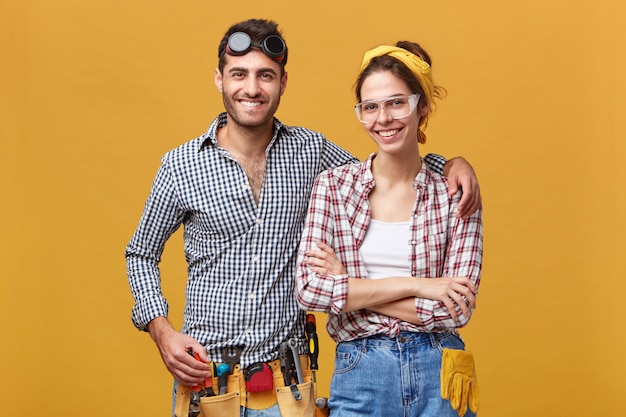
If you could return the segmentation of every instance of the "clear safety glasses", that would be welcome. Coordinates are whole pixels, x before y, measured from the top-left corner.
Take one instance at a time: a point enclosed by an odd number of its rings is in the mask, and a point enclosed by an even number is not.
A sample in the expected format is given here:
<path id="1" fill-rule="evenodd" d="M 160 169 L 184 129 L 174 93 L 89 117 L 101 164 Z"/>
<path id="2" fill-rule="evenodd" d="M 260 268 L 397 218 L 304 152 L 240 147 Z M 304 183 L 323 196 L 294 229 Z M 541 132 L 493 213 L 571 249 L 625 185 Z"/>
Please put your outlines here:
<path id="1" fill-rule="evenodd" d="M 365 123 L 373 123 L 378 119 L 381 109 L 393 119 L 400 119 L 408 116 L 417 106 L 418 101 L 419 103 L 420 93 L 407 96 L 395 96 L 386 98 L 379 100 L 369 100 L 363 101 L 355 105 L 355 112 L 360 122 Z"/>
<path id="2" fill-rule="evenodd" d="M 238 56 L 246 54 L 252 47 L 257 47 L 261 49 L 265 55 L 276 61 L 280 62 L 284 59 L 286 50 L 286 45 L 283 39 L 279 36 L 275 35 L 271 35 L 267 37 L 259 44 L 253 42 L 248 34 L 244 32 L 235 32 L 229 36 L 225 52 L 230 55 Z"/>

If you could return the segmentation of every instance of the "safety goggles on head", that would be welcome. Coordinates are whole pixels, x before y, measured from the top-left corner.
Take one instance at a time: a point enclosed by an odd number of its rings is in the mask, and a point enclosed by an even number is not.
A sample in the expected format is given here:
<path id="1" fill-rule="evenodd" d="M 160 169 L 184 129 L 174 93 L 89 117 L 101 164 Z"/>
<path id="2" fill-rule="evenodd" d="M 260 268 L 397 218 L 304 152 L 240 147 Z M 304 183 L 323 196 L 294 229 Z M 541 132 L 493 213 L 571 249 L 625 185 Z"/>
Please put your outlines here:
<path id="1" fill-rule="evenodd" d="M 403 95 L 390 97 L 379 100 L 369 100 L 363 101 L 355 105 L 355 111 L 358 119 L 363 123 L 373 123 L 378 119 L 381 109 L 385 111 L 392 119 L 400 119 L 406 117 L 417 107 L 417 103 L 419 102 L 420 94 L 414 94 L 409 96 Z"/>
<path id="2" fill-rule="evenodd" d="M 261 49 L 265 55 L 278 62 L 283 61 L 286 50 L 286 45 L 283 39 L 277 35 L 271 35 L 267 37 L 259 44 L 253 42 L 248 34 L 244 32 L 235 32 L 229 36 L 227 44 L 225 49 L 225 53 L 236 56 L 244 55 L 253 47 L 257 47 Z"/>

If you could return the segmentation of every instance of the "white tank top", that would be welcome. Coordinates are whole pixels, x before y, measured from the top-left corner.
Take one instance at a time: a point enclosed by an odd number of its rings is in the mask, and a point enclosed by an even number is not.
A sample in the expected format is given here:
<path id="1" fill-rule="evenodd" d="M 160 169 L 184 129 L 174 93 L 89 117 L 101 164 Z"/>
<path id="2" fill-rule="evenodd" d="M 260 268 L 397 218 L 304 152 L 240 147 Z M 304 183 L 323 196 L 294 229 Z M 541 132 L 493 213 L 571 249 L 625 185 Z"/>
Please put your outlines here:
<path id="1" fill-rule="evenodd" d="M 410 222 L 385 222 L 372 219 L 367 230 L 362 244 L 359 251 L 367 269 L 368 273 L 368 278 L 373 279 L 386 278 L 396 276 L 411 276 L 410 267 Z"/>

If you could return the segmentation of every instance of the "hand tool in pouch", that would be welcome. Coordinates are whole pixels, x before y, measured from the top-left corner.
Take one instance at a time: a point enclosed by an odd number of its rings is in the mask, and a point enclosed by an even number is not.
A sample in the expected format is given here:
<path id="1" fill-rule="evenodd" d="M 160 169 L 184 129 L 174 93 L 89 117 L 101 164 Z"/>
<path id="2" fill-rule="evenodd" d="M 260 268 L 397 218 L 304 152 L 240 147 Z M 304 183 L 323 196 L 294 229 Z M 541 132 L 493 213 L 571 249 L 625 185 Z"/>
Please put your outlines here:
<path id="1" fill-rule="evenodd" d="M 231 369 L 229 365 L 225 363 L 221 363 L 217 365 L 218 387 L 218 395 L 222 395 L 227 393 L 227 380 L 228 376 L 232 373 Z"/>
<path id="2" fill-rule="evenodd" d="M 222 348 L 222 359 L 224 363 L 218 365 L 217 367 L 218 383 L 219 395 L 226 394 L 227 390 L 227 384 L 228 376 L 234 372 L 236 366 L 239 362 L 241 354 L 241 350 L 238 346 L 230 348 L 226 347 Z M 231 354 L 231 348 L 235 352 Z"/>
<path id="3" fill-rule="evenodd" d="M 200 397 L 205 396 L 215 396 L 215 393 L 212 387 L 213 381 L 211 375 L 203 380 L 198 386 L 190 387 L 191 391 Z M 197 360 L 203 362 L 198 354 L 192 350 L 187 352 Z"/>
<path id="4" fill-rule="evenodd" d="M 303 383 L 304 379 L 300 361 L 299 359 L 299 355 L 297 347 L 298 345 L 298 340 L 293 338 L 288 340 L 288 345 L 291 350 L 293 360 L 295 364 L 296 373 L 297 379 L 296 383 Z"/>
<path id="5" fill-rule="evenodd" d="M 292 392 L 294 399 L 298 401 L 302 399 L 302 396 L 297 386 L 298 380 L 295 363 L 291 349 L 288 342 L 282 342 L 279 348 L 279 355 L 285 386 L 289 386 Z"/>
<path id="6" fill-rule="evenodd" d="M 309 346 L 310 370 L 318 370 L 319 344 L 318 337 L 316 331 L 316 320 L 314 315 L 309 313 L 306 317 L 306 325 L 305 329 Z"/>
<path id="7" fill-rule="evenodd" d="M 246 368 L 243 373 L 245 380 L 246 390 L 249 392 L 261 392 L 273 390 L 273 371 L 267 363 L 260 362 L 251 365 Z"/>

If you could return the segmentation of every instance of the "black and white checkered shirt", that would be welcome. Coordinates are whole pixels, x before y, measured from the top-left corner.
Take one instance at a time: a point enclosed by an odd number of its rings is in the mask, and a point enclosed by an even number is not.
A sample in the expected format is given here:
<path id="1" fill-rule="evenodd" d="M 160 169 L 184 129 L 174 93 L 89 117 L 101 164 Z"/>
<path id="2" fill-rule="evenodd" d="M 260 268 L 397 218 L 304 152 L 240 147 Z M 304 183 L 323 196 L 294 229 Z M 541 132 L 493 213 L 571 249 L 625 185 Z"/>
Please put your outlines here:
<path id="1" fill-rule="evenodd" d="M 152 318 L 168 315 L 168 304 L 162 293 L 158 266 L 166 241 L 180 226 L 184 224 L 184 249 L 188 265 L 188 276 L 182 332 L 192 337 L 205 346 L 210 359 L 220 362 L 222 346 L 244 346 L 240 362 L 243 367 L 256 362 L 276 359 L 279 343 L 290 337 L 302 337 L 304 330 L 304 313 L 298 309 L 294 293 L 294 281 L 296 254 L 314 180 L 319 173 L 328 168 L 355 161 L 354 157 L 316 132 L 300 127 L 290 127 L 275 120 L 275 134 L 267 149 L 264 179 L 258 206 L 255 202 L 246 175 L 234 158 L 217 144 L 216 136 L 218 129 L 226 123 L 226 113 L 216 118 L 205 134 L 167 153 L 163 158 L 138 227 L 126 249 L 127 269 L 131 290 L 135 300 L 132 316 L 135 326 L 144 331 Z"/>

